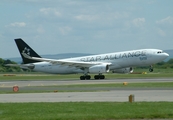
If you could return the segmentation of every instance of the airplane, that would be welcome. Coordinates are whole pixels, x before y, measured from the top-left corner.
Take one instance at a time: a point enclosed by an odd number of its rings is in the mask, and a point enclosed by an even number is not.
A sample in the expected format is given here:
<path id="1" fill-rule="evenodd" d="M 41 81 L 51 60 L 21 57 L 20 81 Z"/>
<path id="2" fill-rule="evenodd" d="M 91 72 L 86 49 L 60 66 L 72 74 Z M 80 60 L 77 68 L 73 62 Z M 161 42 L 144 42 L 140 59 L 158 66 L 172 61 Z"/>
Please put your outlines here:
<path id="1" fill-rule="evenodd" d="M 67 74 L 84 73 L 82 74 L 84 75 L 80 76 L 80 80 L 88 80 L 92 77 L 88 74 L 98 74 L 94 76 L 94 79 L 105 79 L 105 76 L 102 74 L 112 71 L 116 73 L 132 73 L 133 71 L 133 67 L 146 66 L 150 66 L 149 69 L 150 72 L 153 72 L 153 68 L 152 65 L 156 63 L 160 62 L 167 58 L 170 55 L 159 49 L 143 49 L 127 51 L 102 54 L 86 56 L 72 58 L 60 59 L 53 59 L 43 58 L 39 55 L 27 44 L 20 38 L 16 38 L 18 39 L 14 39 L 19 51 L 23 61 L 23 64 L 18 65 L 22 68 L 27 69 L 29 69 L 35 71 L 48 73 L 57 74 Z M 5 66 L 18 66 L 13 64 L 9 64 Z"/>

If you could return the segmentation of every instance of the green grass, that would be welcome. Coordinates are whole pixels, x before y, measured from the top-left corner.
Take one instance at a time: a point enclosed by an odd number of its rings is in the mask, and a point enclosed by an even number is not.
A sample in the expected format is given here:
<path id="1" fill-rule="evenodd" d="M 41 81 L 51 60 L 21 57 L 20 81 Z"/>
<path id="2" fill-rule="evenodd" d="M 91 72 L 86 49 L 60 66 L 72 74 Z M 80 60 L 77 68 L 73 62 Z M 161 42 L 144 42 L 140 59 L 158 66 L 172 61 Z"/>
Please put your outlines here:
<path id="1" fill-rule="evenodd" d="M 79 79 L 79 76 L 81 75 L 74 75 L 76 74 L 68 75 L 59 75 L 45 74 L 28 74 L 30 75 L 26 74 L 5 74 L 5 76 L 2 74 L 0 76 L 0 81 L 3 80 L 60 80 L 64 79 L 68 80 L 69 79 L 73 80 L 75 79 Z M 15 75 L 13 76 L 6 76 L 7 75 Z"/>
<path id="2" fill-rule="evenodd" d="M 127 81 L 127 85 L 123 85 L 123 81 L 122 83 L 116 83 L 102 84 L 96 84 L 98 83 L 92 84 L 85 84 L 71 85 L 61 85 L 47 86 L 50 87 L 56 87 L 54 86 L 59 87 L 69 87 L 67 88 L 72 87 L 121 87 L 125 88 L 130 87 L 141 87 L 139 88 L 143 87 L 141 88 L 146 87 L 173 87 L 173 82 L 158 82 L 154 83 L 156 82 L 142 83 L 128 83 Z"/>
<path id="3" fill-rule="evenodd" d="M 83 74 L 69 74 L 65 75 L 55 74 L 47 74 L 35 72 L 23 72 L 15 73 L 11 72 L 13 73 L 1 73 L 0 76 L 0 81 L 3 80 L 74 80 L 79 79 L 79 77 Z M 173 69 L 169 68 L 165 69 L 159 69 L 155 68 L 153 73 L 148 72 L 148 69 L 135 68 L 134 71 L 135 74 L 118 74 L 106 73 L 105 75 L 106 79 L 121 79 L 138 78 L 173 78 Z M 94 78 L 94 74 L 91 74 L 92 79 Z M 13 76 L 3 76 L 5 75 L 15 75 Z M 139 74 L 142 73 L 145 72 L 148 74 Z"/>
<path id="4" fill-rule="evenodd" d="M 16 93 L 46 93 L 53 92 L 57 90 L 59 92 L 89 92 L 102 91 L 106 90 L 107 91 L 110 89 L 114 88 L 126 90 L 126 89 L 130 89 L 135 88 L 140 89 L 144 88 L 142 89 L 156 88 L 160 89 L 162 88 L 173 89 L 173 82 L 158 82 L 140 83 L 128 83 L 127 85 L 123 85 L 123 81 L 122 83 L 118 83 L 100 84 L 96 84 L 98 83 L 92 84 L 85 84 L 67 85 L 61 85 L 43 86 L 32 86 L 24 87 L 28 89 L 23 89 L 19 87 L 19 91 Z M 15 93 L 12 90 L 12 88 L 4 90 L 2 90 L 0 92 L 0 94 L 4 94 Z M 93 88 L 97 90 L 95 90 L 91 89 Z M 2 87 L 0 87 L 0 88 L 4 88 Z M 83 89 L 84 88 L 86 89 Z"/>
<path id="5" fill-rule="evenodd" d="M 61 102 L 59 103 L 0 103 L 0 120 L 104 120 L 127 119 L 150 119 L 157 118 L 164 119 L 168 118 L 169 119 L 173 119 L 173 102 L 137 102 L 131 103 L 125 102 L 121 103 L 117 102 Z M 104 84 L 87 84 L 77 85 L 45 86 L 38 86 L 43 87 L 50 88 L 48 87 L 62 88 L 91 87 L 114 87 L 126 89 L 127 88 L 133 88 L 138 87 L 143 88 L 156 87 L 160 87 L 173 88 L 173 82 L 146 83 L 130 83 L 126 86 L 121 85 L 124 82 L 128 82 L 128 78 L 139 78 L 143 79 L 148 78 L 173 78 L 173 74 L 172 69 L 168 70 L 167 68 L 162 70 L 156 70 L 156 72 L 147 74 L 106 74 L 106 79 L 127 79 L 127 81 L 122 81 L 122 83 Z M 73 80 L 78 79 L 81 74 L 67 75 L 59 75 L 37 74 L 22 74 L 14 74 L 17 76 L 3 76 L 3 74 L 0 75 L 0 81 L 14 80 L 69 80 Z M 42 92 L 54 92 L 49 90 L 35 91 L 23 91 L 21 92 L 19 87 L 19 93 L 26 92 L 30 92 L 28 93 L 35 92 L 35 93 Z M 147 70 L 141 69 L 137 72 L 144 72 Z M 64 92 L 70 92 L 69 90 Z M 8 91 L 4 93 L 9 93 Z M 0 92 L 3 93 L 3 91 Z"/>
<path id="6" fill-rule="evenodd" d="M 58 75 L 42 74 L 29 74 L 31 75 L 25 74 L 14 74 L 14 76 L 4 76 L 2 73 L 0 76 L 0 81 L 3 80 L 74 80 L 79 79 L 79 77 L 83 74 L 79 74 L 63 75 Z M 139 78 L 173 78 L 173 73 L 155 73 L 139 74 L 117 74 L 107 73 L 109 74 L 105 74 L 106 79 L 122 79 Z M 92 80 L 94 77 L 94 76 L 92 73 L 91 76 Z"/>
<path id="7" fill-rule="evenodd" d="M 66 103 L 0 103 L 0 119 L 3 120 L 105 120 L 126 119 L 137 119 L 168 118 L 173 118 L 173 108 L 172 110 L 173 103 L 171 102 L 144 102 L 130 103 L 124 102 L 126 103 L 110 102 L 93 102 L 95 103 L 89 102 L 68 102 Z"/>

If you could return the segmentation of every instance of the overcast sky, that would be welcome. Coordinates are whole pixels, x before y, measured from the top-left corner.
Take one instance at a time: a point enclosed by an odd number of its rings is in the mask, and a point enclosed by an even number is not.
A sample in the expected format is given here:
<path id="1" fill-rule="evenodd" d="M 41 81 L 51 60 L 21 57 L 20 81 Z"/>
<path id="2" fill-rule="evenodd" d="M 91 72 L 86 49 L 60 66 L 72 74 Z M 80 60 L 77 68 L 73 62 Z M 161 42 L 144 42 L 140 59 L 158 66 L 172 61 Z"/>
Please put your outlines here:
<path id="1" fill-rule="evenodd" d="M 21 38 L 27 42 L 39 55 L 66 53 L 89 53 L 94 54 L 101 53 L 105 53 L 135 49 L 152 48 L 156 48 L 166 50 L 173 49 L 173 0 L 1 0 L 0 3 L 0 58 L 4 58 L 19 57 L 20 55 L 14 41 L 15 38 Z"/>

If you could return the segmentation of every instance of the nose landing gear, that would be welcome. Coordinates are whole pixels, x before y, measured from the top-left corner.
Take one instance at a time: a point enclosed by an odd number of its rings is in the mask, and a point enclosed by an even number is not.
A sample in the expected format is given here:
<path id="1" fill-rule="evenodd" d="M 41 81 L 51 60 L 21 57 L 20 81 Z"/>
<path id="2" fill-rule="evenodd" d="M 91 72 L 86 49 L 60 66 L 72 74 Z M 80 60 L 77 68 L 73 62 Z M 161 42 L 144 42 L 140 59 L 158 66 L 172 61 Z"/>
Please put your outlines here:
<path id="1" fill-rule="evenodd" d="M 149 69 L 149 72 L 153 72 L 153 69 L 152 64 Z"/>

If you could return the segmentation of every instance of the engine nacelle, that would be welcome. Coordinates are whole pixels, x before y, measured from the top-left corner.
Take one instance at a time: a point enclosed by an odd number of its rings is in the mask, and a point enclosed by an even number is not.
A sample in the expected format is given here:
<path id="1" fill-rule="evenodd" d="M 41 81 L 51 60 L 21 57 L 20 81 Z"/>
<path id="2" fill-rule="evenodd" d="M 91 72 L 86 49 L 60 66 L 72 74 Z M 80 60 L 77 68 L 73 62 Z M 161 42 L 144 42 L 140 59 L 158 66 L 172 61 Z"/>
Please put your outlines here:
<path id="1" fill-rule="evenodd" d="M 115 73 L 133 73 L 133 68 L 129 67 L 131 68 L 128 68 L 116 69 L 111 72 Z"/>
<path id="2" fill-rule="evenodd" d="M 20 65 L 20 68 L 27 70 L 32 70 L 36 67 L 35 66 L 34 64 L 24 64 Z"/>
<path id="3" fill-rule="evenodd" d="M 99 64 L 101 65 L 96 65 L 89 68 L 89 73 L 104 73 L 109 72 L 109 65 L 105 64 Z"/>

